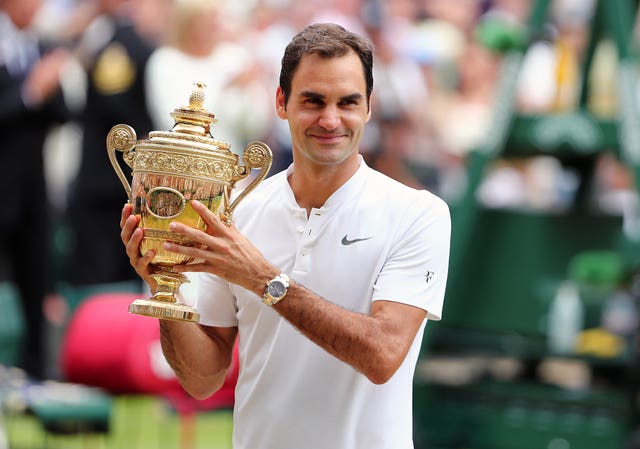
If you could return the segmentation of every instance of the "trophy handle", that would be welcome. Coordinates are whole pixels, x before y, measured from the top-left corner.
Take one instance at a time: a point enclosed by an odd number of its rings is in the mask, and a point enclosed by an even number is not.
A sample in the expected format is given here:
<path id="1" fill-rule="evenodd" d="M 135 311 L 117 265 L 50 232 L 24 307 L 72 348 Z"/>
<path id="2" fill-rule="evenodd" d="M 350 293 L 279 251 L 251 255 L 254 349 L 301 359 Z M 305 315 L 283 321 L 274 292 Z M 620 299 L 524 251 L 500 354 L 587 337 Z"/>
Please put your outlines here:
<path id="1" fill-rule="evenodd" d="M 123 159 L 129 166 L 133 168 L 134 150 L 137 140 L 137 136 L 135 131 L 131 126 L 123 124 L 118 124 L 111 128 L 107 136 L 106 143 L 109 159 L 114 169 L 126 192 L 129 199 L 131 199 L 131 186 L 127 180 L 125 175 L 121 167 L 116 158 L 115 150 L 123 152 Z"/>
<path id="2" fill-rule="evenodd" d="M 242 158 L 245 164 L 245 167 L 238 167 L 246 170 L 246 167 L 253 169 L 260 169 L 260 171 L 247 187 L 246 187 L 224 211 L 224 217 L 229 224 L 231 221 L 231 216 L 233 211 L 240 201 L 258 185 L 266 176 L 271 167 L 273 157 L 270 148 L 265 143 L 258 141 L 253 141 L 248 144 L 243 153 Z"/>

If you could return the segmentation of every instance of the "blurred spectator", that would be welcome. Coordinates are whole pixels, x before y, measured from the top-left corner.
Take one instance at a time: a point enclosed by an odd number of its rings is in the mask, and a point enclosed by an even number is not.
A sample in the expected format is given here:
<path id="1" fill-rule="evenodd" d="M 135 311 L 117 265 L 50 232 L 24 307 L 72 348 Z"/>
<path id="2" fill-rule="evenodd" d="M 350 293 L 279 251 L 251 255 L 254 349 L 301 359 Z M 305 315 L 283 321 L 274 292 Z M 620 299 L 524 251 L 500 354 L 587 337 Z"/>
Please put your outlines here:
<path id="1" fill-rule="evenodd" d="M 106 155 L 105 139 L 111 127 L 119 123 L 128 124 L 135 129 L 139 138 L 144 139 L 153 126 L 147 108 L 144 72 L 148 59 L 167 26 L 162 21 L 170 15 L 163 11 L 172 4 L 167 0 L 146 0 L 134 4 L 125 0 L 100 0 L 96 5 L 96 15 L 81 35 L 76 49 L 87 70 L 86 106 L 80 121 L 83 133 L 80 170 L 73 182 L 69 200 L 68 221 L 72 231 L 74 245 L 69 259 L 67 279 L 73 285 L 97 284 L 131 280 L 136 278 L 126 258 L 118 249 L 120 244 L 118 225 L 112 218 L 118 216 L 123 203 L 128 199 Z M 142 7 L 147 11 L 155 11 L 152 15 L 142 16 L 139 12 Z"/>
<path id="2" fill-rule="evenodd" d="M 362 22 L 363 4 L 364 0 L 313 0 L 308 2 L 313 5 L 313 12 L 309 21 L 312 23 L 335 23 L 361 35 L 365 36 L 367 34 Z"/>
<path id="3" fill-rule="evenodd" d="M 366 22 L 367 32 L 376 49 L 376 62 L 374 66 L 375 94 L 372 98 L 372 116 L 361 146 L 365 157 L 372 166 L 391 177 L 415 188 L 423 188 L 427 187 L 411 172 L 406 159 L 421 143 L 416 140 L 418 127 L 424 126 L 424 117 L 421 113 L 429 99 L 428 85 L 420 65 L 405 53 L 398 51 L 394 44 L 404 32 L 406 24 L 385 14 L 381 9 L 378 14 L 371 14 Z M 394 24 L 387 27 L 387 23 Z"/>
<path id="4" fill-rule="evenodd" d="M 256 61 L 246 48 L 237 41 L 242 33 L 234 28 L 234 21 L 224 13 L 224 9 L 218 2 L 209 0 L 176 0 L 175 12 L 169 27 L 169 37 L 167 43 L 154 51 L 148 62 L 145 78 L 149 110 L 155 128 L 163 130 L 170 129 L 174 123 L 169 113 L 175 108 L 185 106 L 195 83 L 200 82 L 206 84 L 204 108 L 215 114 L 218 121 L 212 128 L 212 133 L 215 137 L 230 143 L 232 151 L 240 154 L 248 142 L 265 133 L 267 121 L 272 109 L 272 103 L 261 83 L 256 82 L 262 75 Z"/>
<path id="5" fill-rule="evenodd" d="M 313 2 L 292 2 L 288 0 L 260 0 L 256 5 L 252 14 L 248 17 L 242 40 L 244 46 L 252 50 L 252 56 L 261 70 L 260 81 L 267 100 L 267 110 L 264 115 L 267 120 L 265 132 L 261 139 L 270 146 L 273 153 L 273 161 L 270 173 L 274 174 L 288 167 L 292 161 L 292 157 L 290 145 L 290 134 L 287 122 L 278 118 L 273 107 L 273 92 L 279 81 L 280 64 L 282 55 L 281 50 L 286 46 L 297 30 L 302 28 L 309 23 L 311 15 L 315 10 Z"/>
<path id="6" fill-rule="evenodd" d="M 428 17 L 442 21 L 452 25 L 462 32 L 469 39 L 472 34 L 478 19 L 482 12 L 483 0 L 460 0 L 457 2 L 452 2 L 448 0 L 423 0 L 425 12 Z"/>
<path id="7" fill-rule="evenodd" d="M 531 43 L 524 59 L 518 86 L 517 99 L 519 111 L 530 113 L 564 112 L 577 109 L 581 80 L 580 68 L 588 40 L 594 5 L 592 1 L 563 0 L 554 2 L 549 27 Z"/>
<path id="8" fill-rule="evenodd" d="M 434 122 L 441 140 L 446 149 L 452 153 L 459 155 L 465 155 L 479 145 L 491 126 L 494 92 L 499 60 L 497 56 L 481 46 L 473 42 L 469 42 L 465 47 L 457 60 L 457 81 L 454 91 L 439 90 L 432 97 L 432 101 L 430 105 L 431 114 L 430 119 Z"/>
<path id="9" fill-rule="evenodd" d="M 1 0 L 0 5 L 0 134 L 2 138 L 0 149 L 0 166 L 2 170 L 0 189 L 3 193 L 3 204 L 0 210 L 0 278 L 8 278 L 16 283 L 21 297 L 28 328 L 23 364 L 31 376 L 44 377 L 43 299 L 51 291 L 49 242 L 50 223 L 43 164 L 43 145 L 50 126 L 67 119 L 69 112 L 60 87 L 61 72 L 69 59 L 69 53 L 59 48 L 45 48 L 35 33 L 30 30 L 30 25 L 41 4 L 41 0 Z"/>
<path id="10" fill-rule="evenodd" d="M 428 185 L 435 186 L 437 181 L 424 173 L 413 173 L 407 155 L 416 143 L 416 134 L 413 130 L 411 122 L 406 115 L 398 115 L 380 119 L 377 124 L 379 135 L 377 147 L 362 155 L 366 158 L 367 164 L 408 186 L 418 189 L 426 189 Z"/>

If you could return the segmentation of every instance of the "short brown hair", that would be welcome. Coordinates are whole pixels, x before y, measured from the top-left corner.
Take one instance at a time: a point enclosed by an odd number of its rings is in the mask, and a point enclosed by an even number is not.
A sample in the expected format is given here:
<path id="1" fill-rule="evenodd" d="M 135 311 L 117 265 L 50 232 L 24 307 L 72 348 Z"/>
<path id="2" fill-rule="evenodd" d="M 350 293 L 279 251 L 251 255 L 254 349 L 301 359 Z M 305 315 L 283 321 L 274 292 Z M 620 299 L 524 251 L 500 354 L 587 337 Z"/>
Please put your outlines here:
<path id="1" fill-rule="evenodd" d="M 307 26 L 293 38 L 286 48 L 282 59 L 279 85 L 283 92 L 286 105 L 291 93 L 291 84 L 294 73 L 303 56 L 314 54 L 327 58 L 344 56 L 351 50 L 355 51 L 362 63 L 366 86 L 367 105 L 369 102 L 373 87 L 373 44 L 368 40 L 355 33 L 348 31 L 340 25 L 325 23 L 320 23 Z"/>

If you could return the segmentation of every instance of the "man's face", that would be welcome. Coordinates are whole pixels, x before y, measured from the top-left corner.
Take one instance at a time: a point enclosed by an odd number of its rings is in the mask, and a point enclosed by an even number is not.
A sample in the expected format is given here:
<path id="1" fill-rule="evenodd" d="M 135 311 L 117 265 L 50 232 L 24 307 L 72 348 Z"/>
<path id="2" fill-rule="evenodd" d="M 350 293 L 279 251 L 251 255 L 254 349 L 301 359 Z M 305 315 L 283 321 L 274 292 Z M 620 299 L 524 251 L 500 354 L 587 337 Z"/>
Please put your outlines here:
<path id="1" fill-rule="evenodd" d="M 337 165 L 356 153 L 363 133 L 365 124 L 371 118 L 366 96 L 366 85 L 361 61 L 355 52 L 350 52 L 346 55 L 341 57 L 324 58 L 314 54 L 303 56 L 292 78 L 290 97 L 286 105 L 283 91 L 278 87 L 276 98 L 276 107 L 279 118 L 288 120 L 291 134 L 294 156 L 305 158 L 317 165 Z"/>

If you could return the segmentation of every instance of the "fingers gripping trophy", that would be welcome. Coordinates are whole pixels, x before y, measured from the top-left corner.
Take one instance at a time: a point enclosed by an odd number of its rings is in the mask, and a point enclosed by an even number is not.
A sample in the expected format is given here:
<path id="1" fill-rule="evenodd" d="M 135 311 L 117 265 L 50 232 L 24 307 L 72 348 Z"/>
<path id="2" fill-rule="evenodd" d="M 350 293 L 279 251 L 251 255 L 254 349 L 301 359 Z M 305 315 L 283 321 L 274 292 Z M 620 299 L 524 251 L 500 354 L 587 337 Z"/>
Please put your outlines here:
<path id="1" fill-rule="evenodd" d="M 133 213 L 140 217 L 139 225 L 145 233 L 140 249 L 142 255 L 152 249 L 155 253 L 151 265 L 156 269 L 152 277 L 157 283 L 157 291 L 150 299 L 138 299 L 131 303 L 129 312 L 168 320 L 199 321 L 199 314 L 193 307 L 180 301 L 178 295 L 179 287 L 189 279 L 183 274 L 172 271 L 173 266 L 179 264 L 199 263 L 201 260 L 164 250 L 163 244 L 167 241 L 188 245 L 199 245 L 169 230 L 169 225 L 173 220 L 204 231 L 206 227 L 204 220 L 192 209 L 191 200 L 197 200 L 219 215 L 224 223 L 231 224 L 233 211 L 240 201 L 265 178 L 271 166 L 272 154 L 268 146 L 260 141 L 251 142 L 243 151 L 242 158 L 244 165 L 239 165 L 238 156 L 230 151 L 230 144 L 212 137 L 211 128 L 215 121 L 215 116 L 203 108 L 205 85 L 196 82 L 187 107 L 179 107 L 170 113 L 176 123 L 170 131 L 151 131 L 148 139 L 138 141 L 134 129 L 124 124 L 115 125 L 108 134 L 106 143 L 109 159 L 131 202 L 134 206 Z M 259 170 L 247 187 L 231 202 L 231 193 L 237 182 L 247 177 L 252 169 Z M 116 156 L 116 151 L 122 152 L 122 160 L 133 169 L 131 185 L 126 177 Z"/>

